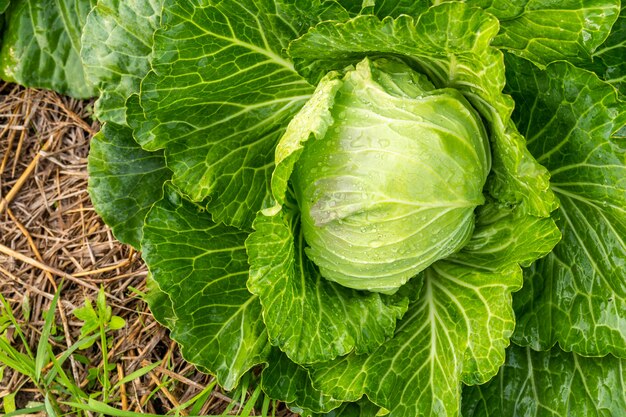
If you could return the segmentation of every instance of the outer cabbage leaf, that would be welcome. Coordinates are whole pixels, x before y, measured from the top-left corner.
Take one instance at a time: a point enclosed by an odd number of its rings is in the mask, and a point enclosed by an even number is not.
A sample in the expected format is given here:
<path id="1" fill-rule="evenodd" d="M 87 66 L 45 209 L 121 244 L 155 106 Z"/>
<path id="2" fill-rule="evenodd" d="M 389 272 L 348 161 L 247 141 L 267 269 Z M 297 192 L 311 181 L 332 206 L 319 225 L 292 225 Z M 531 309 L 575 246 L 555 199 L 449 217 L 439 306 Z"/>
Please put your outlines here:
<path id="1" fill-rule="evenodd" d="M 333 417 L 375 417 L 381 408 L 364 399 L 355 403 L 343 403 L 324 394 L 313 387 L 306 369 L 289 360 L 281 351 L 275 348 L 271 352 L 267 359 L 267 365 L 263 370 L 260 383 L 263 390 L 270 398 L 277 399 L 286 402 L 290 409 L 302 415 L 313 415 Z M 147 284 L 148 290 L 144 297 L 157 321 L 171 330 L 175 328 L 176 318 L 172 301 L 168 295 L 162 291 L 152 277 L 148 275 Z"/>
<path id="2" fill-rule="evenodd" d="M 247 234 L 229 226 L 213 223 L 208 214 L 195 205 L 184 200 L 171 186 L 166 186 L 164 198 L 155 204 L 146 217 L 142 242 L 143 257 L 160 289 L 169 295 L 175 317 L 171 336 L 180 344 L 184 357 L 204 371 L 215 375 L 223 389 L 230 390 L 236 386 L 241 376 L 252 367 L 266 361 L 270 348 L 265 327 L 261 318 L 261 307 L 256 296 L 249 293 L 246 287 L 248 267 L 244 244 Z"/>
<path id="3" fill-rule="evenodd" d="M 86 81 L 79 53 L 81 46 L 80 37 L 87 15 L 97 0 L 22 0 L 12 2 L 6 11 L 6 26 L 4 30 L 0 52 L 0 79 L 15 82 L 28 87 L 46 88 L 78 98 L 87 98 L 95 95 L 95 89 Z"/>
<path id="4" fill-rule="evenodd" d="M 466 0 L 467 4 L 480 6 L 500 19 L 501 28 L 498 36 L 494 40 L 493 45 L 530 60 L 539 65 L 545 65 L 558 60 L 565 60 L 578 64 L 583 64 L 589 61 L 596 48 L 606 39 L 619 13 L 619 0 L 560 0 L 556 2 L 552 0 L 510 0 L 506 1 L 482 0 Z"/>
<path id="5" fill-rule="evenodd" d="M 267 360 L 267 365 L 263 370 L 260 383 L 263 390 L 270 398 L 277 399 L 285 402 L 291 410 L 305 416 L 348 417 L 375 417 L 381 409 L 365 398 L 355 403 L 345 403 L 334 399 L 322 393 L 313 387 L 306 369 L 289 360 L 279 349 L 273 349 Z M 152 277 L 148 275 L 147 284 L 148 290 L 144 297 L 157 321 L 171 330 L 175 327 L 175 316 L 172 302 L 168 295 L 160 289 Z"/>
<path id="6" fill-rule="evenodd" d="M 461 375 L 470 332 L 481 335 L 487 344 L 497 337 L 503 350 L 513 329 L 513 317 L 506 307 L 511 290 L 518 288 L 521 283 L 521 274 L 514 270 L 496 274 L 482 274 L 448 265 L 437 264 L 424 272 L 425 279 L 424 288 L 417 303 L 412 306 L 403 320 L 399 323 L 395 336 L 374 353 L 367 356 L 351 355 L 329 364 L 319 364 L 312 370 L 314 385 L 333 396 L 342 400 L 355 401 L 365 394 L 376 404 L 391 410 L 391 416 L 402 416 L 457 415 L 459 410 Z M 481 328 L 467 327 L 472 316 L 481 317 L 481 321 L 503 324 L 506 329 L 505 333 L 498 333 L 484 324 Z M 480 288 L 489 286 L 492 294 L 482 293 Z M 498 292 L 493 282 L 497 282 L 502 290 Z M 491 374 L 495 372 L 500 363 L 495 363 Z"/>
<path id="7" fill-rule="evenodd" d="M 472 6 L 479 7 L 492 14 L 500 20 L 504 22 L 510 19 L 514 19 L 522 14 L 523 14 L 525 6 L 529 3 L 529 0 L 464 0 L 464 2 Z"/>
<path id="8" fill-rule="evenodd" d="M 463 417 L 485 417 L 515 416 L 538 417 L 543 416 L 558 417 L 614 417 L 623 415 L 626 405 L 626 361 L 609 355 L 601 358 L 589 358 L 565 352 L 556 347 L 544 352 L 537 352 L 530 349 L 513 345 L 507 351 L 507 360 L 496 377 L 484 385 L 463 388 Z"/>
<path id="9" fill-rule="evenodd" d="M 347 288 L 323 278 L 316 267 L 304 254 L 304 238 L 299 226 L 299 217 L 293 213 L 280 214 L 270 217 L 259 214 L 254 224 L 255 229 L 246 242 L 251 266 L 248 286 L 251 292 L 258 294 L 263 306 L 263 317 L 268 329 L 270 341 L 281 348 L 293 361 L 302 364 L 324 361 L 346 354 L 354 350 L 358 353 L 371 352 L 393 335 L 396 321 L 405 313 L 408 305 L 408 297 L 401 295 L 387 296 L 370 292 L 361 292 Z"/>
<path id="10" fill-rule="evenodd" d="M 373 7 L 373 14 L 381 18 L 388 16 L 394 17 L 394 18 L 404 14 L 411 16 L 419 15 L 425 11 L 431 5 L 429 0 L 375 0 Z"/>
<path id="11" fill-rule="evenodd" d="M 10 0 L 0 0 L 0 35 L 5 25 L 5 18 L 4 14 L 5 12 L 8 8 L 10 4 Z M 2 45 L 2 36 L 0 36 L 0 45 Z"/>
<path id="12" fill-rule="evenodd" d="M 564 238 L 549 255 L 532 266 L 526 273 L 523 290 L 515 297 L 518 322 L 515 338 L 517 343 L 544 350 L 558 342 L 562 348 L 586 355 L 603 355 L 611 353 L 622 357 L 626 356 L 626 150 L 624 141 L 613 141 L 610 136 L 626 122 L 626 104 L 618 100 L 614 88 L 598 79 L 596 75 L 563 62 L 552 64 L 543 72 L 526 61 L 509 55 L 506 68 L 510 73 L 509 89 L 519 105 L 514 114 L 515 121 L 528 139 L 529 150 L 551 171 L 553 188 L 561 202 L 557 220 Z"/>
<path id="13" fill-rule="evenodd" d="M 371 0 L 337 0 L 341 5 L 351 16 L 355 16 L 365 12 L 366 8 L 370 7 Z"/>
<path id="14" fill-rule="evenodd" d="M 385 18 L 382 22 L 374 16 L 360 16 L 343 23 L 325 22 L 319 24 L 289 46 L 289 54 L 293 57 L 297 70 L 315 84 L 330 70 L 338 70 L 360 61 L 365 56 L 392 54 L 402 57 L 406 62 L 425 73 L 436 86 L 454 88 L 461 92 L 488 123 L 492 133 L 491 138 L 493 157 L 492 173 L 493 178 L 488 187 L 491 194 L 502 201 L 514 204 L 518 203 L 529 213 L 546 217 L 557 205 L 554 195 L 549 189 L 549 173 L 537 163 L 526 149 L 523 137 L 519 135 L 510 119 L 513 103 L 511 98 L 501 93 L 505 83 L 504 70 L 501 53 L 489 45 L 499 28 L 497 19 L 477 8 L 471 8 L 461 3 L 445 3 L 429 9 L 416 19 L 403 15 L 396 19 Z"/>
<path id="15" fill-rule="evenodd" d="M 10 0 L 0 0 L 0 47 L 2 44 L 2 31 L 5 25 L 5 18 L 4 14 L 5 12 L 8 8 L 10 4 Z"/>
<path id="16" fill-rule="evenodd" d="M 626 58 L 626 26 L 626 3 L 623 2 L 621 12 L 606 41 L 597 49 L 593 55 L 593 64 L 584 67 L 591 69 L 598 74 L 601 78 L 610 83 L 618 89 L 623 97 L 626 96 Z"/>
<path id="17" fill-rule="evenodd" d="M 275 168 L 271 178 L 271 193 L 273 205 L 263 210 L 264 215 L 271 216 L 279 212 L 286 201 L 289 181 L 295 165 L 303 151 L 305 143 L 311 137 L 322 138 L 333 121 L 330 110 L 333 106 L 337 90 L 341 87 L 340 73 L 333 71 L 327 74 L 318 84 L 314 93 L 303 107 L 289 123 L 275 150 Z"/>
<path id="18" fill-rule="evenodd" d="M 353 402 L 344 402 L 340 407 L 325 414 L 318 414 L 317 417 L 377 417 L 386 415 L 387 411 L 377 406 L 365 397 L 362 397 L 359 401 Z"/>
<path id="19" fill-rule="evenodd" d="M 125 102 L 130 95 L 138 92 L 141 79 L 149 72 L 153 34 L 158 27 L 163 0 L 139 0 L 130 2 L 121 0 L 100 0 L 87 17 L 82 37 L 82 48 L 80 52 L 87 81 L 99 88 L 101 93 L 94 106 L 94 115 L 102 121 L 112 121 L 118 124 L 125 124 Z"/>
<path id="20" fill-rule="evenodd" d="M 155 319 L 162 325 L 171 331 L 175 324 L 176 318 L 174 311 L 173 304 L 168 294 L 164 292 L 159 288 L 158 284 L 149 273 L 146 279 L 146 286 L 147 290 L 142 299 L 147 303 Z"/>
<path id="21" fill-rule="evenodd" d="M 126 122 L 132 131 L 133 138 L 141 137 L 145 135 L 149 134 L 149 125 L 152 121 L 145 114 L 139 102 L 139 94 L 137 93 L 128 97 L 125 104 L 126 110 L 125 115 Z"/>
<path id="22" fill-rule="evenodd" d="M 165 162 L 162 152 L 146 152 L 132 139 L 132 132 L 129 128 L 112 123 L 106 123 L 98 134 L 92 137 L 88 162 L 89 176 L 89 193 L 95 209 L 110 227 L 117 239 L 139 250 L 144 219 L 151 206 L 162 197 L 163 184 L 170 178 L 171 172 L 165 166 Z"/>
<path id="23" fill-rule="evenodd" d="M 308 415 L 328 412 L 340 406 L 342 402 L 322 393 L 313 387 L 307 370 L 301 366 L 289 360 L 285 354 L 281 352 L 278 348 L 274 348 L 269 358 L 267 367 L 263 370 L 261 382 L 261 386 L 264 392 L 272 398 L 284 401 L 292 411 L 297 412 L 304 415 Z"/>
<path id="24" fill-rule="evenodd" d="M 136 137 L 145 149 L 152 150 L 164 148 L 168 165 L 174 171 L 173 182 L 194 201 L 202 201 L 210 197 L 208 208 L 215 220 L 240 227 L 249 228 L 266 195 L 273 166 L 273 150 L 287 123 L 311 95 L 313 88 L 295 72 L 283 53 L 289 42 L 300 35 L 318 21 L 333 18 L 347 18 L 348 14 L 337 2 L 327 2 L 239 1 L 214 2 L 197 0 L 188 2 L 168 1 L 164 7 L 161 27 L 155 34 L 153 69 L 141 83 L 141 105 L 145 113 L 150 115 L 147 125 L 135 131 Z"/>
<path id="25" fill-rule="evenodd" d="M 504 350 L 515 327 L 510 293 L 520 288 L 523 273 L 518 264 L 527 264 L 550 250 L 558 240 L 559 234 L 551 220 L 534 218 L 504 209 L 491 204 L 479 212 L 476 233 L 466 248 L 447 260 L 438 262 L 424 272 L 424 285 L 420 295 L 397 326 L 394 337 L 370 355 L 350 355 L 328 363 L 318 364 L 311 369 L 314 386 L 338 399 L 353 401 L 365 394 L 376 404 L 390 410 L 390 416 L 455 416 L 459 414 L 461 382 L 468 384 L 483 383 L 493 376 L 504 360 Z"/>

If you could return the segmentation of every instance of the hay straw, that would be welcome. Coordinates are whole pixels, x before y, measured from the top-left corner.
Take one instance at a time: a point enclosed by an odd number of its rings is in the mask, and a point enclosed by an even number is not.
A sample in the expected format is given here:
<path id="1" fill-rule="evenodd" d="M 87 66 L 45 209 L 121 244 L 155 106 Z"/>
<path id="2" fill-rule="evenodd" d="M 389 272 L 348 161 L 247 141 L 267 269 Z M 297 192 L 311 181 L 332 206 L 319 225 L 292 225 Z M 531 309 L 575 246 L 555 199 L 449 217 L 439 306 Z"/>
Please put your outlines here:
<path id="1" fill-rule="evenodd" d="M 124 385 L 112 406 L 125 410 L 164 413 L 196 395 L 211 381 L 211 377 L 197 372 L 195 368 L 183 360 L 176 346 L 167 336 L 168 332 L 155 322 L 146 305 L 130 288 L 145 291 L 146 268 L 136 251 L 116 241 L 93 209 L 87 191 L 87 161 L 89 138 L 100 129 L 89 117 L 91 103 L 63 97 L 51 92 L 24 89 L 7 83 L 0 83 L 0 292 L 8 301 L 27 334 L 31 349 L 35 347 L 44 324 L 43 316 L 61 279 L 65 280 L 59 304 L 58 317 L 62 325 L 63 338 L 53 344 L 56 355 L 78 340 L 82 323 L 73 316 L 73 310 L 83 305 L 86 299 L 94 301 L 100 286 L 104 287 L 112 313 L 126 319 L 127 327 L 115 332 L 109 359 L 118 369 L 111 373 L 112 384 L 142 367 L 142 363 L 162 363 L 152 373 Z M 24 376 L 5 370 L 0 386 L 0 393 L 16 393 L 17 407 L 24 407 L 30 401 L 43 401 L 40 395 Z M 86 365 L 72 359 L 70 372 L 77 382 L 87 381 L 89 369 L 101 363 L 102 358 L 97 346 L 81 352 L 92 364 Z M 146 397 L 146 403 L 141 405 L 141 400 L 160 379 L 167 377 L 172 381 L 155 396 Z M 226 401 L 211 401 L 209 412 L 218 413 L 227 406 Z M 27 305 L 30 309 L 30 319 L 23 316 Z M 84 384 L 86 390 L 100 388 Z M 161 362 L 168 355 L 168 363 Z"/>

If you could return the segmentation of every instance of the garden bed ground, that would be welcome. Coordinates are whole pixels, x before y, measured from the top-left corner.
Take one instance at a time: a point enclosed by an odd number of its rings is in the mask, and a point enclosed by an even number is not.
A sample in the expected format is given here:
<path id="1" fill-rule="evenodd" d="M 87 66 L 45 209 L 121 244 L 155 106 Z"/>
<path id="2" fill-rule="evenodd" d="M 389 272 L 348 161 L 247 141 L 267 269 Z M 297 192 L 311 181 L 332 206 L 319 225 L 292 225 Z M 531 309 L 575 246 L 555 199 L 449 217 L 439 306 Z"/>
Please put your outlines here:
<path id="1" fill-rule="evenodd" d="M 212 382 L 211 377 L 202 374 L 182 359 L 176 345 L 168 337 L 167 331 L 155 321 L 139 294 L 145 291 L 146 268 L 138 253 L 116 241 L 92 207 L 87 190 L 87 162 L 89 139 L 99 128 L 89 117 L 91 103 L 65 98 L 51 92 L 26 89 L 10 84 L 0 84 L 0 274 L 0 292 L 8 301 L 34 353 L 44 325 L 44 315 L 59 285 L 63 284 L 56 315 L 57 329 L 49 339 L 55 353 L 64 351 L 78 340 L 83 323 L 73 315 L 74 309 L 83 306 L 86 299 L 95 300 L 100 286 L 104 288 L 111 311 L 127 321 L 123 328 L 110 333 L 109 363 L 114 364 L 109 375 L 111 384 L 149 364 L 160 363 L 152 371 L 123 385 L 113 393 L 107 404 L 119 409 L 162 414 L 190 400 Z M 86 393 L 98 393 L 102 384 L 92 376 L 104 359 L 97 343 L 90 348 L 78 351 L 66 365 L 68 372 Z M 42 395 L 25 375 L 13 371 L 0 363 L 0 398 L 10 396 L 18 409 L 44 401 Z M 201 415 L 222 413 L 231 400 L 217 389 L 206 396 L 199 410 Z M 25 352 L 15 331 L 10 328 L 6 332 L 12 345 Z"/>

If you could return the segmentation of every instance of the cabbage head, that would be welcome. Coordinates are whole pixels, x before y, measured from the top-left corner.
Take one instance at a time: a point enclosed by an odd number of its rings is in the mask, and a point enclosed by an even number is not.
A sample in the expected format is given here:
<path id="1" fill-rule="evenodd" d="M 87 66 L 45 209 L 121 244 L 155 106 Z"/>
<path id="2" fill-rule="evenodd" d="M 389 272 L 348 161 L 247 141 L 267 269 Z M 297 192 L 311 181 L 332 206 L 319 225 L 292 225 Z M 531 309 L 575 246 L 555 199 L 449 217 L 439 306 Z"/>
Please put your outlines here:
<path id="1" fill-rule="evenodd" d="M 338 84 L 330 112 L 331 121 L 324 135 L 308 141 L 291 177 L 301 214 L 302 227 L 307 244 L 306 254 L 319 268 L 322 276 L 350 288 L 393 293 L 409 279 L 436 261 L 456 252 L 466 244 L 474 229 L 474 209 L 485 202 L 482 191 L 490 168 L 491 155 L 487 135 L 479 115 L 457 90 L 447 88 L 437 89 L 426 77 L 399 60 L 365 58 L 354 67 L 347 68 L 342 75 L 331 79 Z"/>

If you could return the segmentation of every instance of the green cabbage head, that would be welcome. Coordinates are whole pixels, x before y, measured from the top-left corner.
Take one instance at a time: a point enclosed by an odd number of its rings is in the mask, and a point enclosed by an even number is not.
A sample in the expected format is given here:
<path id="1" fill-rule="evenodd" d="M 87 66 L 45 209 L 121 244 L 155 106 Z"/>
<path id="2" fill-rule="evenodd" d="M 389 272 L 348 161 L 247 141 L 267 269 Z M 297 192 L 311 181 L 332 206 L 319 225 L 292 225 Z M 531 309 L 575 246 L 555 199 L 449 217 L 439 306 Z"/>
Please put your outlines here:
<path id="1" fill-rule="evenodd" d="M 301 226 L 307 243 L 306 254 L 319 268 L 322 276 L 350 288 L 388 293 L 393 293 L 409 279 L 436 261 L 461 249 L 471 236 L 474 228 L 474 209 L 485 201 L 482 191 L 491 166 L 488 138 L 479 115 L 457 90 L 446 88 L 438 89 L 425 77 L 400 60 L 366 58 L 355 66 L 345 70 L 343 76 L 334 74 L 321 83 L 334 83 L 334 102 L 329 111 L 330 121 L 325 133 L 308 141 L 296 164 L 291 180 L 301 213 Z"/>

